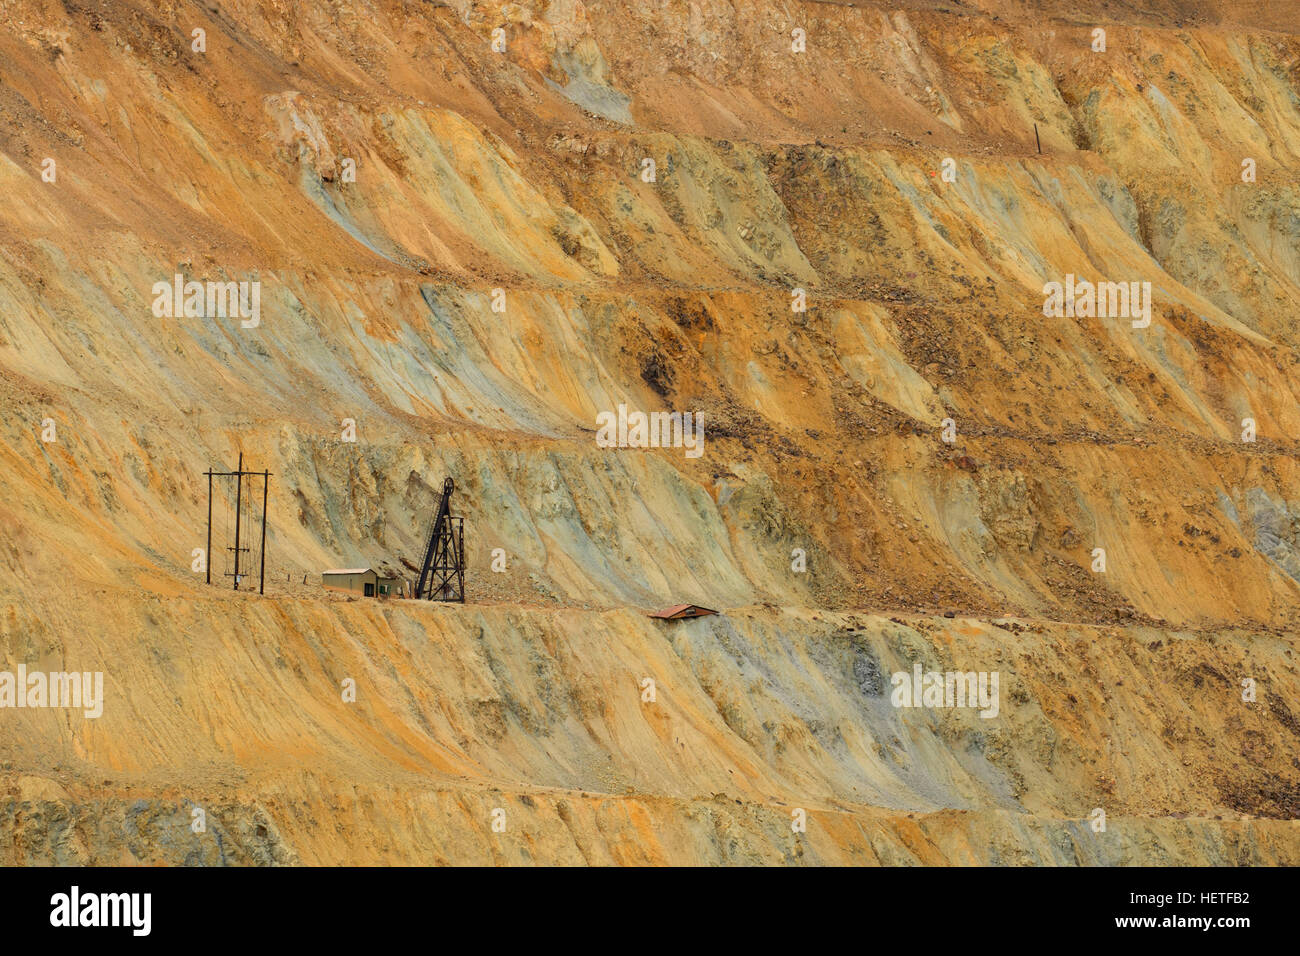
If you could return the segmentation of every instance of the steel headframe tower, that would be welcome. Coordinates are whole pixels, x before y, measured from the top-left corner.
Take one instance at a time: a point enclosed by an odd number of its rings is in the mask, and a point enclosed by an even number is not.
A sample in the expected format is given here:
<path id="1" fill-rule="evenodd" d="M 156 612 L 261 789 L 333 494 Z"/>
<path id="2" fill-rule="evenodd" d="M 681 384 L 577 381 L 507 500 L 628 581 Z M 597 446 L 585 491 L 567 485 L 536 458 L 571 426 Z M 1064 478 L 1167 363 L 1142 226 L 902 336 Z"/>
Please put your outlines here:
<path id="1" fill-rule="evenodd" d="M 430 535 L 415 592 L 416 599 L 465 603 L 463 519 L 450 515 L 450 501 L 454 488 L 453 478 L 446 477 L 433 529 Z"/>
<path id="2" fill-rule="evenodd" d="M 225 574 L 233 579 L 234 590 L 239 590 L 241 579 L 247 572 L 240 572 L 241 554 L 252 549 L 241 546 L 242 483 L 244 477 L 250 477 L 250 494 L 252 487 L 251 479 L 256 476 L 263 477 L 263 500 L 259 557 L 259 595 L 264 593 L 266 523 L 270 472 L 266 471 L 259 473 L 242 469 L 242 451 L 239 455 L 237 470 L 232 472 L 215 472 L 210 469 L 205 473 L 208 478 L 208 504 L 207 549 L 205 553 L 206 583 L 211 584 L 212 494 L 212 478 L 236 478 L 235 513 L 235 537 L 234 546 L 226 549 L 234 552 L 234 570 Z"/>

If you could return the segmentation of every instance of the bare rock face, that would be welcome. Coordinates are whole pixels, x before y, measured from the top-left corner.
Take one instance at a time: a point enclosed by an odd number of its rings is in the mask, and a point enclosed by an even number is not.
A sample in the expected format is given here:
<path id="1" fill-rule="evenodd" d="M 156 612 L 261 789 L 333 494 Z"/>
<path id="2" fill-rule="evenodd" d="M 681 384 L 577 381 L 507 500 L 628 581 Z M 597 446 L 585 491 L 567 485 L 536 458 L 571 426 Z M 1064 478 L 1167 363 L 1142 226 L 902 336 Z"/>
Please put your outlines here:
<path id="1" fill-rule="evenodd" d="M 1296 626 L 1300 619 L 1299 429 L 1300 15 L 1291 5 L 1230 0 L 1113 2 L 1100 17 L 1072 0 L 823 4 L 696 2 L 222 3 L 220 17 L 199 7 L 62 6 L 16 0 L 0 42 L 0 684 L 0 863 L 110 864 L 1300 863 Z M 466 524 L 467 606 L 330 596 L 318 585 L 323 568 L 419 565 L 444 475 Z M 208 556 L 206 469 L 230 467 L 271 471 L 264 595 L 231 589 L 229 510 L 219 489 Z M 66 706 L 67 677 L 19 685 L 36 672 L 102 676 L 101 699 Z M 723 612 L 668 624 L 642 612 L 687 601 Z M 601 423 L 632 413 L 666 425 L 653 441 Z"/>

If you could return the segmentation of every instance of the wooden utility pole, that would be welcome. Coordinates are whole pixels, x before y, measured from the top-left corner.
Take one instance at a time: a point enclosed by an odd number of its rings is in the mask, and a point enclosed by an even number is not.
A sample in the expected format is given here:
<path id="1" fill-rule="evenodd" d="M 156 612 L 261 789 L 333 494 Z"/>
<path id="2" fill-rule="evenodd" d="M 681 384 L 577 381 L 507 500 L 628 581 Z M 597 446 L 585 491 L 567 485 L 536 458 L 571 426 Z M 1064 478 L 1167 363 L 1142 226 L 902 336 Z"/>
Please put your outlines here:
<path id="1" fill-rule="evenodd" d="M 238 468 L 236 475 L 237 483 L 237 489 L 235 509 L 235 535 L 234 558 L 234 589 L 239 590 L 240 574 L 239 560 L 241 539 L 240 532 L 242 481 L 242 452 L 239 453 Z"/>
<path id="2" fill-rule="evenodd" d="M 269 487 L 269 471 L 264 471 L 264 493 L 262 518 L 261 541 L 259 552 L 259 594 L 264 593 L 265 552 L 266 534 L 266 518 Z"/>
<path id="3" fill-rule="evenodd" d="M 208 516 L 206 549 L 204 555 L 206 583 L 210 585 L 211 581 L 211 564 L 212 560 L 211 545 L 212 494 L 212 482 L 213 474 L 210 467 L 207 473 L 208 481 Z"/>

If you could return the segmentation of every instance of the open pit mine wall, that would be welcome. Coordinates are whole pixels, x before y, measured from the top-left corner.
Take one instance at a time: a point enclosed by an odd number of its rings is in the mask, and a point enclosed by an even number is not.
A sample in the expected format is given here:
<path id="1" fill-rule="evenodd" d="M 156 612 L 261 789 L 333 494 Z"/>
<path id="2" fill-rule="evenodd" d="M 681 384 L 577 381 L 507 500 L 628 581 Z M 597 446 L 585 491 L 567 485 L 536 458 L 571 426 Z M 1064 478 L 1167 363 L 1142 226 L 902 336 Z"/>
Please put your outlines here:
<path id="1" fill-rule="evenodd" d="M 2 862 L 483 863 L 1300 863 L 1300 727 L 1294 650 L 1300 568 L 1296 311 L 1300 296 L 1300 14 L 1288 3 L 1112 3 L 1099 18 L 1074 3 L 748 3 L 5 3 L 0 49 L 0 616 L 5 667 L 105 673 L 103 712 L 0 708 Z M 316 584 L 321 568 L 419 560 L 444 474 L 466 523 L 469 607 L 327 601 Z M 192 556 L 204 543 L 207 467 L 232 468 L 241 451 L 248 467 L 272 472 L 265 597 L 203 587 Z M 923 670 L 1000 673 L 999 713 L 892 706 L 892 674 Z M 597 416 L 620 408 L 702 415 L 704 450 L 601 448 Z M 1045 284 L 1068 280 L 1150 284 L 1150 315 L 1045 315 Z M 256 315 L 167 314 L 154 287 L 181 281 L 257 283 Z M 640 612 L 684 600 L 724 610 L 720 616 L 664 625 Z"/>

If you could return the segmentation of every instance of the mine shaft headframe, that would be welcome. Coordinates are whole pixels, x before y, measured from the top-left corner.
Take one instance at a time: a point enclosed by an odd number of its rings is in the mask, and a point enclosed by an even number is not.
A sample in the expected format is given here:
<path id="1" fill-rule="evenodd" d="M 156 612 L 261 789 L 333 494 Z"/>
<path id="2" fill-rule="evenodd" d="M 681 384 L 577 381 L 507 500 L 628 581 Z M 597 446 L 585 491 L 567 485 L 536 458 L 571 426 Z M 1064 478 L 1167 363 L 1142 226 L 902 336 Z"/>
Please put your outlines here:
<path id="1" fill-rule="evenodd" d="M 453 478 L 447 477 L 444 482 L 443 491 L 426 550 L 414 596 L 420 599 L 464 603 L 464 554 L 463 519 L 450 515 L 450 502 L 454 487 Z"/>

